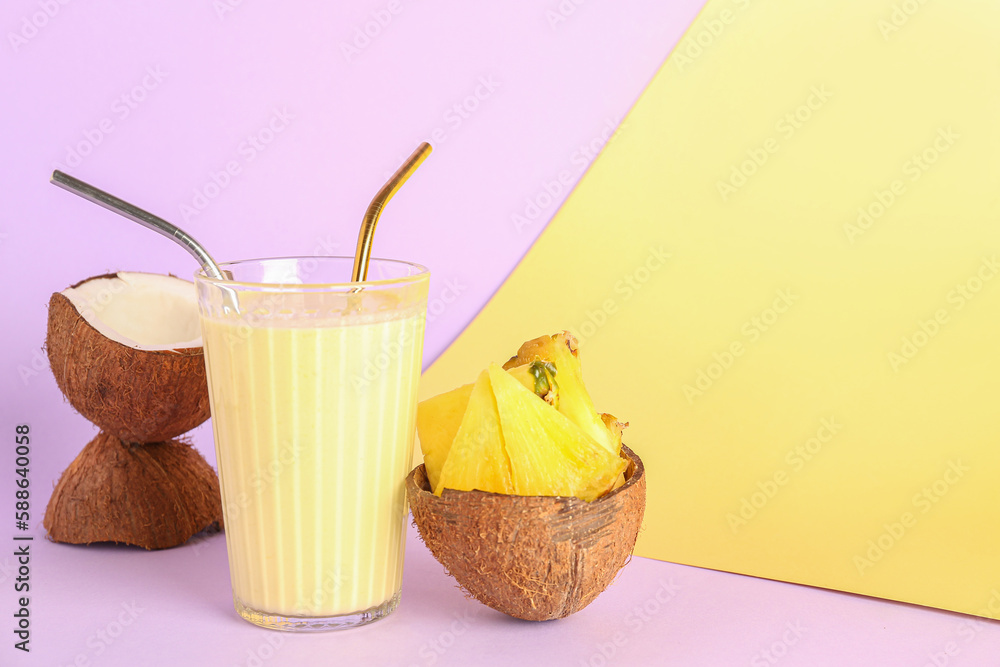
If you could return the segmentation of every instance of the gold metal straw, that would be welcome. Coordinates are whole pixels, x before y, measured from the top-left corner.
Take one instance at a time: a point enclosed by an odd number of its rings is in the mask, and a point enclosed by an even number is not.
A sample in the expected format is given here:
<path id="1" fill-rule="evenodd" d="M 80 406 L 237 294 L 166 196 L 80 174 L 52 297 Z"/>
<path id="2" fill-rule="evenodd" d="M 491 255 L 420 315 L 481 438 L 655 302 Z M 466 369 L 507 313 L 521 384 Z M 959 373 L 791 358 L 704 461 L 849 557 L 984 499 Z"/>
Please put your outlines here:
<path id="1" fill-rule="evenodd" d="M 367 280 L 368 269 L 374 232 L 379 218 L 387 203 L 432 151 L 431 145 L 425 142 L 419 146 L 374 197 L 366 211 L 360 231 L 353 268 L 352 281 L 357 282 Z"/>

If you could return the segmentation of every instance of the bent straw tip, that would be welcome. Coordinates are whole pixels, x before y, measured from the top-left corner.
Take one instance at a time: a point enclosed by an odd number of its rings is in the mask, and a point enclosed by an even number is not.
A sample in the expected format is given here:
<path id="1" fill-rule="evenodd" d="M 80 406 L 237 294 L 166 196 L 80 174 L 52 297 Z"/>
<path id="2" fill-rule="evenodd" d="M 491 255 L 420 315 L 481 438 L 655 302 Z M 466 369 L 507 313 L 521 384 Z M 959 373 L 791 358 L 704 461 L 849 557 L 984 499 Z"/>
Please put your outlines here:
<path id="1" fill-rule="evenodd" d="M 427 141 L 421 143 L 405 162 L 375 196 L 368 208 L 363 219 L 359 236 L 352 275 L 352 281 L 356 282 L 366 280 L 373 236 L 379 218 L 386 204 L 423 162 L 433 149 Z"/>

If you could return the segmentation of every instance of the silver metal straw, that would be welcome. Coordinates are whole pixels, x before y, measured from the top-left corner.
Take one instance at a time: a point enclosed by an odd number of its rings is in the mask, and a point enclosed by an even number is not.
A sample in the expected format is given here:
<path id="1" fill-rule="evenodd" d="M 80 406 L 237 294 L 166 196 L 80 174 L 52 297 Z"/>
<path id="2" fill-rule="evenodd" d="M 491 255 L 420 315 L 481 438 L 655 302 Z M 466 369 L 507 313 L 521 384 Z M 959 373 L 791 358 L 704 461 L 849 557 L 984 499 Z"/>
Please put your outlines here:
<path id="1" fill-rule="evenodd" d="M 227 279 L 217 264 L 203 246 L 187 233 L 169 222 L 93 186 L 57 170 L 52 173 L 51 182 L 56 185 L 103 207 L 113 211 L 173 240 L 187 250 L 197 259 L 204 270 L 212 277 L 219 280 Z"/>
<path id="2" fill-rule="evenodd" d="M 221 269 L 204 247 L 191 236 L 171 223 L 93 186 L 55 169 L 51 178 L 52 183 L 83 198 L 121 215 L 178 243 L 196 258 L 205 272 L 213 278 L 222 281 L 232 280 L 232 276 Z M 235 291 L 224 285 L 218 285 L 223 293 L 223 311 L 239 313 L 238 299 Z"/>

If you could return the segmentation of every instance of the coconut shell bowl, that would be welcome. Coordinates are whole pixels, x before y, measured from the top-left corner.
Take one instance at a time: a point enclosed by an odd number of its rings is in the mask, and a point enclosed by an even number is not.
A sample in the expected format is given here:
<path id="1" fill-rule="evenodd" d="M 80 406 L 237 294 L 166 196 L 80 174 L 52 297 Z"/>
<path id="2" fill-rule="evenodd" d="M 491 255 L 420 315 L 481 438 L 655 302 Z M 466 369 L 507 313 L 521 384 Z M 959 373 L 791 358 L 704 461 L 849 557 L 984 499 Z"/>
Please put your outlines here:
<path id="1" fill-rule="evenodd" d="M 523 496 L 445 489 L 440 497 L 432 494 L 423 464 L 415 468 L 406 479 L 406 487 L 415 525 L 430 551 L 468 594 L 494 609 L 517 618 L 534 621 L 559 619 L 583 609 L 608 587 L 631 556 L 643 518 L 646 486 L 643 464 L 634 452 L 622 445 L 622 456 L 628 460 L 624 485 L 589 503 L 574 497 L 550 496 Z"/>

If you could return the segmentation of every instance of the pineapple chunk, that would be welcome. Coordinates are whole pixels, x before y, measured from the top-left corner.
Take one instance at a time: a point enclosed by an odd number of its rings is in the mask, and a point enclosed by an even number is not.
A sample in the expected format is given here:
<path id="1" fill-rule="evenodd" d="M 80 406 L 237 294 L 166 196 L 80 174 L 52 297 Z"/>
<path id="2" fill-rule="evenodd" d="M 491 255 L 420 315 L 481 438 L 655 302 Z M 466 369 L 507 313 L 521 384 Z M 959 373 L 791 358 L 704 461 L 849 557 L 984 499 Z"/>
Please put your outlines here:
<path id="1" fill-rule="evenodd" d="M 510 464 L 505 453 L 501 433 L 500 419 L 488 371 L 483 371 L 474 385 L 460 426 L 449 449 L 438 480 L 434 487 L 434 493 L 440 496 L 445 488 L 466 491 L 477 489 L 482 491 L 509 494 L 513 493 Z"/>
<path id="2" fill-rule="evenodd" d="M 595 441 L 609 451 L 617 455 L 620 451 L 621 430 L 605 422 L 596 410 L 583 382 L 580 362 L 578 356 L 576 339 L 566 331 L 550 336 L 543 336 L 524 343 L 519 350 L 517 355 L 504 364 L 504 369 L 513 371 L 523 366 L 540 361 L 547 362 L 555 369 L 554 382 L 558 399 L 555 404 L 558 410 L 567 417 Z M 614 421 L 623 427 L 627 424 Z M 520 376 L 524 376 L 524 371 L 520 371 Z"/>
<path id="3" fill-rule="evenodd" d="M 496 402 L 504 447 L 509 461 L 514 494 L 523 495 L 551 495 L 576 496 L 589 503 L 610 490 L 626 467 L 626 461 L 603 444 L 598 444 L 562 413 L 543 401 L 516 379 L 495 364 L 491 364 L 488 371 Z"/>
<path id="4" fill-rule="evenodd" d="M 433 492 L 440 496 L 445 488 L 523 495 L 574 496 L 589 502 L 622 485 L 627 462 L 620 456 L 622 429 L 628 425 L 611 415 L 597 413 L 582 380 L 575 338 L 566 332 L 526 342 L 502 369 L 493 363 L 476 381 L 418 404 L 417 428 L 429 483 Z"/>
<path id="5" fill-rule="evenodd" d="M 468 384 L 426 400 L 418 405 L 416 423 L 417 431 L 429 483 L 432 489 L 436 488 L 440 473 L 462 421 L 473 390 L 473 384 Z"/>
<path id="6" fill-rule="evenodd" d="M 550 359 L 556 342 L 566 347 L 574 358 L 578 358 L 578 341 L 567 330 L 557 334 L 541 336 L 523 343 L 515 356 L 510 358 L 502 367 L 506 370 L 529 363 L 537 359 Z"/>

